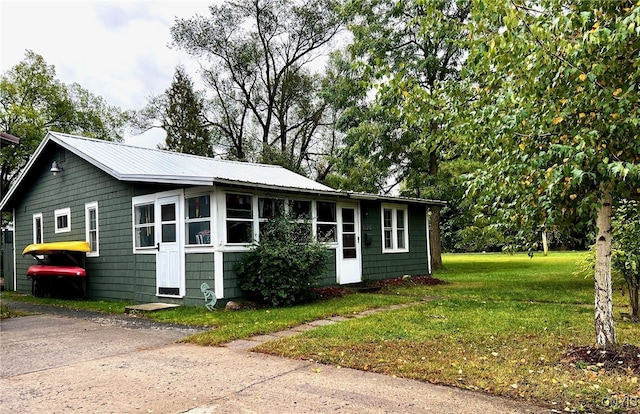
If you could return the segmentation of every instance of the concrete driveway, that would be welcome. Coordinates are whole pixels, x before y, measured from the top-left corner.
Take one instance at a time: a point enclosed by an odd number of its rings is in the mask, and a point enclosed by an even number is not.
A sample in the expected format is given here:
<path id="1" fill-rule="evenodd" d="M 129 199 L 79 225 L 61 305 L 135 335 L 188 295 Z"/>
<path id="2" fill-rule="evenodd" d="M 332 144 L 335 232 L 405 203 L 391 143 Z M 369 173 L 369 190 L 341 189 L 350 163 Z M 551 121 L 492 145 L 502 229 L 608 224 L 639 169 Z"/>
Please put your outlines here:
<path id="1" fill-rule="evenodd" d="M 222 413 L 448 413 L 541 413 L 550 411 L 536 407 L 523 405 L 510 400 L 371 373 L 270 356 L 247 351 L 239 347 L 204 347 L 176 343 L 186 332 L 178 329 L 131 329 L 103 321 L 95 321 L 52 315 L 39 315 L 3 320 L 0 325 L 0 413 L 180 413 L 199 414 Z"/>

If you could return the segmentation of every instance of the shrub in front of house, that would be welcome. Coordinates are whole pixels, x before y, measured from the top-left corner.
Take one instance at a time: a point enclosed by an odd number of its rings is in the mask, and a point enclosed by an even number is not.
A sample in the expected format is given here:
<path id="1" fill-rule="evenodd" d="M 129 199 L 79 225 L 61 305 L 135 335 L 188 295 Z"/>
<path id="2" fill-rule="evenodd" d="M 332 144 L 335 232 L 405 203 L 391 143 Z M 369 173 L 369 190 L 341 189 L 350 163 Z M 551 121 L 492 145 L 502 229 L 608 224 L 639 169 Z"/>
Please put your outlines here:
<path id="1" fill-rule="evenodd" d="M 278 215 L 265 223 L 260 229 L 260 239 L 235 267 L 239 280 L 239 285 L 248 299 L 276 307 L 288 306 L 300 303 L 308 302 L 314 299 L 314 288 L 325 273 L 328 256 L 327 246 L 313 238 L 310 222 L 297 218 Z"/>

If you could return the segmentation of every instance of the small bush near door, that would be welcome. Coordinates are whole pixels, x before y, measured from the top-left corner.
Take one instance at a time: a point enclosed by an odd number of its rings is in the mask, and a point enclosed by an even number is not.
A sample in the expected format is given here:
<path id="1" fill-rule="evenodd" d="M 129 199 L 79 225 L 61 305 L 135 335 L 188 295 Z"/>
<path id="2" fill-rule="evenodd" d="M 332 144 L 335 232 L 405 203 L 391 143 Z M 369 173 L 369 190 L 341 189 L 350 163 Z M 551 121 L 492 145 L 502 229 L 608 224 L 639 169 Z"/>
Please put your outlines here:
<path id="1" fill-rule="evenodd" d="M 281 214 L 261 224 L 260 239 L 236 266 L 240 287 L 248 298 L 275 307 L 289 306 L 310 301 L 315 298 L 313 289 L 325 273 L 328 256 L 326 245 L 313 239 L 311 223 L 303 218 L 286 217 Z"/>

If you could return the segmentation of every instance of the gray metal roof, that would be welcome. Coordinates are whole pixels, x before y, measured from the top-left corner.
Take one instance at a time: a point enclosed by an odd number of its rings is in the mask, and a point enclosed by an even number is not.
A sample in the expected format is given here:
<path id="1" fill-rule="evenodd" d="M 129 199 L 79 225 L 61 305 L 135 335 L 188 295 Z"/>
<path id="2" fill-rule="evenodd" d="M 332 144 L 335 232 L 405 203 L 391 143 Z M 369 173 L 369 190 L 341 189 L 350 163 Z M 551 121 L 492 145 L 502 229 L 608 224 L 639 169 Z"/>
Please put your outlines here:
<path id="1" fill-rule="evenodd" d="M 92 139 L 60 133 L 50 132 L 45 139 L 53 141 L 116 178 L 123 181 L 150 182 L 189 185 L 211 185 L 218 183 L 250 185 L 273 188 L 303 190 L 311 192 L 336 192 L 336 190 L 279 166 L 222 160 L 167 151 L 137 147 L 108 141 Z"/>
<path id="2" fill-rule="evenodd" d="M 40 154 L 49 143 L 53 142 L 78 156 L 121 181 L 163 183 L 167 184 L 211 186 L 217 184 L 237 185 L 277 190 L 330 195 L 360 200 L 379 200 L 393 202 L 408 202 L 431 205 L 446 205 L 443 201 L 388 196 L 337 190 L 324 185 L 279 166 L 222 160 L 179 153 L 162 150 L 137 147 L 119 143 L 54 132 L 49 132 L 34 153 L 21 174 L 0 203 L 0 209 L 5 207 Z"/>

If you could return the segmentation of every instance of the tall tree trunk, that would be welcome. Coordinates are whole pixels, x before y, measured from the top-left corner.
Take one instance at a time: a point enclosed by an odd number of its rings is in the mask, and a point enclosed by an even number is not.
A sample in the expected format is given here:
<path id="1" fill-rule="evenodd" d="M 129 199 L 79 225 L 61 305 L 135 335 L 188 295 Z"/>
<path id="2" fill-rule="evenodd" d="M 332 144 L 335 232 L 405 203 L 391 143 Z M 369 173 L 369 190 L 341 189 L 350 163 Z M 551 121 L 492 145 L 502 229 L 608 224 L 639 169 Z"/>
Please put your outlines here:
<path id="1" fill-rule="evenodd" d="M 440 211 L 440 207 L 433 207 L 429 216 L 429 238 L 431 257 L 431 261 L 432 269 L 438 269 L 442 268 L 442 252 L 441 245 L 440 222 L 441 216 Z"/>
<path id="2" fill-rule="evenodd" d="M 429 238 L 431 257 L 431 261 L 432 269 L 438 269 L 442 268 L 442 254 L 441 239 L 440 222 L 441 220 L 440 207 L 434 207 L 431 211 L 429 224 L 430 228 L 430 238 Z M 435 177 L 438 175 L 439 169 L 439 161 L 436 151 L 431 151 L 429 155 L 429 174 Z"/>
<path id="3" fill-rule="evenodd" d="M 616 343 L 616 339 L 613 316 L 612 303 L 611 260 L 612 239 L 611 230 L 612 198 L 610 192 L 601 185 L 602 192 L 601 205 L 598 210 L 597 221 L 597 225 L 598 233 L 596 241 L 596 260 L 594 277 L 595 289 L 595 324 L 596 342 L 598 347 L 606 349 L 613 347 Z"/>
<path id="4" fill-rule="evenodd" d="M 547 233 L 548 232 L 544 231 L 542 233 L 543 252 L 544 257 L 548 256 L 548 248 Z"/>

